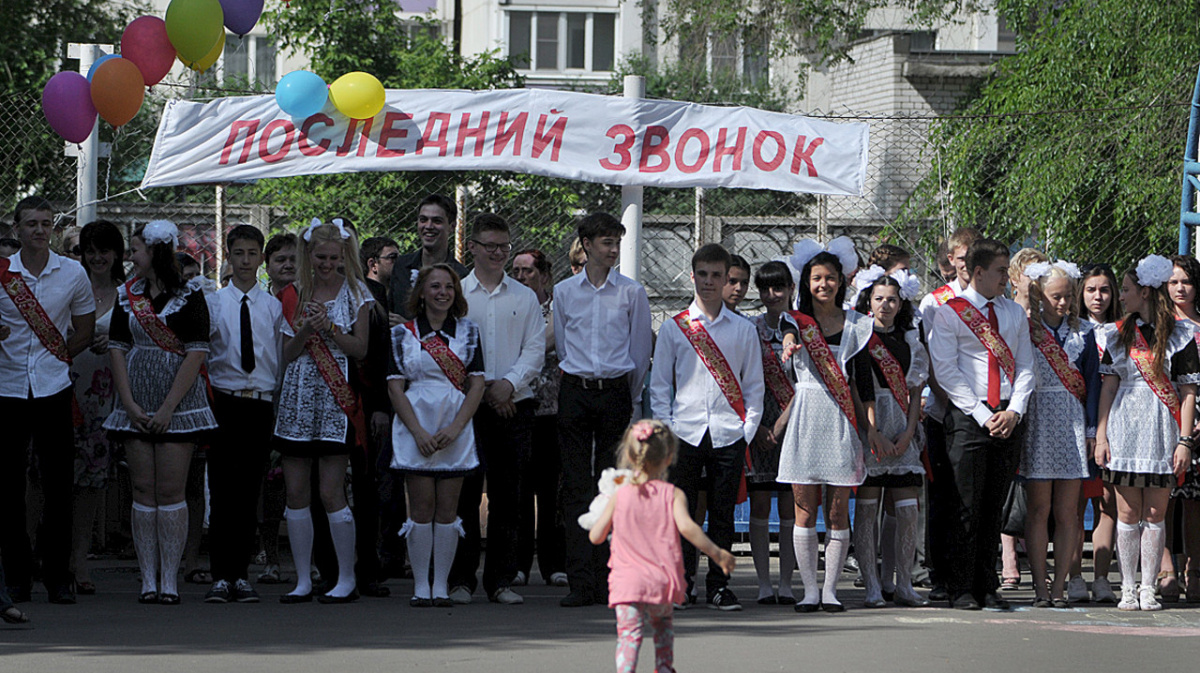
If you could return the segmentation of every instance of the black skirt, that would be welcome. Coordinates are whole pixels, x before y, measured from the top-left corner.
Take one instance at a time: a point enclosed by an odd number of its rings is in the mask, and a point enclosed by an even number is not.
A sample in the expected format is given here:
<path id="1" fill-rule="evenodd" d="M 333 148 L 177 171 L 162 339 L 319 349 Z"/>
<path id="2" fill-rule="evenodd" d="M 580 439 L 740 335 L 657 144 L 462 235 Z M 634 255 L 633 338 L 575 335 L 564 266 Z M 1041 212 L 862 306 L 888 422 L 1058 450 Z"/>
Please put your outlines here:
<path id="1" fill-rule="evenodd" d="M 1177 484 L 1177 480 L 1174 474 L 1154 474 L 1114 471 L 1106 469 L 1102 471 L 1103 480 L 1116 486 L 1122 486 L 1138 488 L 1174 488 Z"/>

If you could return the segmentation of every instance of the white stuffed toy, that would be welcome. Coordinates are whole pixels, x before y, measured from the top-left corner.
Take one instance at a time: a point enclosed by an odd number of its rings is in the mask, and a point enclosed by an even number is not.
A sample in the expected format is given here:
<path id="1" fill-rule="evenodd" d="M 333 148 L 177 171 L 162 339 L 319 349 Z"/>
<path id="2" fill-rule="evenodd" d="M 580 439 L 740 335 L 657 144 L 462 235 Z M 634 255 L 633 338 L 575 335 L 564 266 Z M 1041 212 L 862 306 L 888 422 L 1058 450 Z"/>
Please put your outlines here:
<path id="1" fill-rule="evenodd" d="M 578 523 L 583 528 L 590 531 L 595 524 L 600 518 L 617 489 L 633 476 L 633 471 L 628 469 L 606 468 L 602 473 L 598 483 L 599 493 L 591 503 L 587 512 L 579 516 Z"/>

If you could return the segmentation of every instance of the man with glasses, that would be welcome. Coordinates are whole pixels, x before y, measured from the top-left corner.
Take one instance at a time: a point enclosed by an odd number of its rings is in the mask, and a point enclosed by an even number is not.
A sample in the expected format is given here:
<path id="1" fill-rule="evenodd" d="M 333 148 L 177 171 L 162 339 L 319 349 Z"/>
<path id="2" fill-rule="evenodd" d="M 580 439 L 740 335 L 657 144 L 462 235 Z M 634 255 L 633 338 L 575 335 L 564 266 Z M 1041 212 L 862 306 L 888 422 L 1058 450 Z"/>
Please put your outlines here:
<path id="1" fill-rule="evenodd" d="M 485 369 L 486 392 L 473 421 L 481 469 L 465 479 L 459 501 L 459 514 L 466 531 L 465 540 L 459 545 L 449 579 L 451 601 L 462 604 L 469 603 L 475 588 L 480 549 L 479 513 L 484 477 L 488 485 L 488 546 L 483 575 L 484 590 L 491 601 L 503 604 L 521 604 L 524 599 L 509 587 L 517 571 L 517 540 L 521 482 L 530 456 L 536 400 L 530 385 L 543 366 L 545 351 L 545 326 L 537 296 L 532 290 L 508 276 L 504 270 L 512 248 L 508 223 L 496 214 L 482 213 L 475 218 L 468 248 L 475 262 L 474 270 L 462 280 L 462 292 L 469 305 L 468 318 L 478 325 Z"/>
<path id="2" fill-rule="evenodd" d="M 453 257 L 449 248 L 449 236 L 457 220 L 457 207 L 453 200 L 439 194 L 432 194 L 423 198 L 418 207 L 417 232 L 421 247 L 396 259 L 389 279 L 390 295 L 388 305 L 390 309 L 390 324 L 394 326 L 414 317 L 408 313 L 407 304 L 410 289 L 420 269 L 435 263 L 445 263 L 451 266 L 461 278 L 466 276 L 468 270 Z"/>

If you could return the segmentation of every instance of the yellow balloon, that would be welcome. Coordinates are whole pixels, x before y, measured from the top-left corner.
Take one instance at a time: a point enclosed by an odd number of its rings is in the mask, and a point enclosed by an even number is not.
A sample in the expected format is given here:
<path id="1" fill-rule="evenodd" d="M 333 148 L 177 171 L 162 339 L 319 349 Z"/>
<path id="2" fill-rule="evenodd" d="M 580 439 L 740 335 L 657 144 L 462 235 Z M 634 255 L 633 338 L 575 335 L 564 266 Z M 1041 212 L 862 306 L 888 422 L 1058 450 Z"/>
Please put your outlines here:
<path id="1" fill-rule="evenodd" d="M 214 65 L 222 53 L 225 45 L 226 35 L 222 32 L 219 39 L 210 52 L 201 59 L 194 62 L 189 62 L 180 53 L 179 58 L 182 63 L 189 68 L 201 73 Z"/>
<path id="2" fill-rule="evenodd" d="M 374 76 L 364 72 L 354 72 L 343 75 L 333 82 L 329 90 L 329 98 L 340 112 L 353 119 L 366 119 L 374 117 L 382 110 L 385 104 L 386 92 L 380 81 Z"/>

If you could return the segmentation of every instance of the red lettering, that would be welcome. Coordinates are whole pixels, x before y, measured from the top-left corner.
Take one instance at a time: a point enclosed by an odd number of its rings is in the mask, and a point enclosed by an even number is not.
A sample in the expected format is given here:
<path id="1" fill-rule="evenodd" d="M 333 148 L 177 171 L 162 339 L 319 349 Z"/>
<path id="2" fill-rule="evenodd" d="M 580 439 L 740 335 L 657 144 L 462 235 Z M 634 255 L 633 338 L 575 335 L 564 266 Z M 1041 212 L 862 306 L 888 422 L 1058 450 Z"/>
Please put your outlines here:
<path id="1" fill-rule="evenodd" d="M 499 119 L 494 146 L 494 156 L 500 156 L 515 135 L 513 156 L 520 156 L 523 142 L 523 135 L 528 116 L 528 112 L 522 112 L 517 115 L 511 125 L 506 126 L 509 112 L 502 112 Z"/>
<path id="2" fill-rule="evenodd" d="M 623 124 L 613 125 L 607 132 L 606 136 L 614 139 L 622 135 L 625 139 L 614 146 L 612 152 L 620 157 L 619 163 L 611 162 L 607 157 L 598 161 L 603 168 L 615 171 L 622 171 L 630 167 L 632 160 L 631 150 L 636 141 L 636 134 L 630 126 Z"/>
<path id="3" fill-rule="evenodd" d="M 752 157 L 756 167 L 764 171 L 772 171 L 779 167 L 786 158 L 787 150 L 782 134 L 777 132 L 764 130 L 759 132 L 754 139 Z M 767 139 L 774 140 L 777 146 L 776 156 L 769 161 L 765 160 L 762 154 L 763 146 Z"/>
<path id="4" fill-rule="evenodd" d="M 471 138 L 474 142 L 474 155 L 478 157 L 482 155 L 489 119 L 490 112 L 484 111 L 480 113 L 479 125 L 475 127 L 469 126 L 471 113 L 463 113 L 457 135 L 454 156 L 461 157 L 466 140 Z"/>
<path id="5" fill-rule="evenodd" d="M 326 126 L 333 126 L 334 122 L 329 116 L 322 114 L 316 114 L 306 119 L 297 138 L 297 145 L 300 152 L 306 156 L 318 156 L 326 152 L 331 144 L 331 140 L 327 138 L 323 139 L 314 147 L 308 144 L 308 140 L 311 128 L 314 124 L 320 123 Z"/>
<path id="6" fill-rule="evenodd" d="M 649 173 L 666 171 L 670 165 L 670 158 L 667 148 L 670 141 L 669 133 L 666 127 L 655 125 L 651 125 L 646 127 L 643 137 L 641 154 L 639 162 L 639 171 Z M 660 158 L 659 163 L 653 166 L 649 165 L 649 160 L 653 155 Z"/>
<path id="7" fill-rule="evenodd" d="M 533 140 L 532 158 L 539 158 L 548 144 L 552 145 L 550 161 L 557 162 L 563 141 L 563 136 L 568 119 L 567 117 L 561 117 L 546 131 L 545 127 L 548 117 L 544 114 L 540 116 Z"/>
<path id="8" fill-rule="evenodd" d="M 258 155 L 265 163 L 275 163 L 285 158 L 289 150 L 296 130 L 294 125 L 289 119 L 277 119 L 267 124 L 262 133 L 258 145 Z M 279 150 L 273 153 L 269 152 L 269 142 L 271 134 L 277 129 L 283 129 L 285 133 L 283 142 Z"/>
<path id="9" fill-rule="evenodd" d="M 237 141 L 239 134 L 244 130 L 246 134 L 242 151 L 237 163 L 242 164 L 248 161 L 253 145 L 254 136 L 260 123 L 259 119 L 236 121 L 232 124 L 219 161 L 219 165 L 226 165 L 229 161 L 232 150 Z"/>
<path id="10" fill-rule="evenodd" d="M 809 177 L 818 177 L 817 169 L 813 160 L 813 152 L 824 143 L 824 139 L 819 137 L 814 139 L 805 150 L 804 145 L 806 140 L 806 136 L 799 136 L 795 145 L 791 169 L 792 174 L 798 174 L 802 163 L 807 165 L 807 173 Z"/>
<path id="11" fill-rule="evenodd" d="M 683 173 L 697 173 L 707 161 L 710 149 L 710 142 L 706 133 L 702 129 L 688 128 L 680 138 L 675 149 L 675 164 Z M 688 141 L 694 138 L 700 141 L 700 151 L 695 162 L 691 164 L 685 163 L 685 151 Z"/>
<path id="12" fill-rule="evenodd" d="M 351 119 L 350 124 L 344 137 L 342 146 L 338 147 L 335 154 L 339 157 L 347 156 L 354 148 L 356 142 L 358 143 L 357 156 L 363 156 L 365 152 L 366 137 L 368 136 L 373 122 L 373 118 L 363 120 Z M 360 123 L 363 127 L 362 131 L 358 132 Z"/>
<path id="13" fill-rule="evenodd" d="M 416 149 L 416 154 L 422 154 L 425 147 L 430 146 L 439 148 L 439 156 L 446 156 L 448 151 L 448 136 L 450 121 L 450 114 L 441 112 L 431 112 L 421 139 Z M 441 126 L 435 138 L 434 132 L 435 126 Z"/>
<path id="14" fill-rule="evenodd" d="M 388 149 L 387 144 L 392 138 L 408 138 L 408 128 L 394 128 L 396 123 L 411 120 L 413 116 L 409 113 L 399 112 L 389 112 L 385 115 L 378 141 L 377 157 L 396 157 L 405 156 L 406 150 L 402 148 L 396 150 Z"/>
<path id="15" fill-rule="evenodd" d="M 723 156 L 732 156 L 732 171 L 740 171 L 742 166 L 742 157 L 747 131 L 746 127 L 740 127 L 737 131 L 737 138 L 733 146 L 726 146 L 727 128 L 720 128 L 712 151 L 713 157 L 713 172 L 722 172 L 721 164 Z"/>

